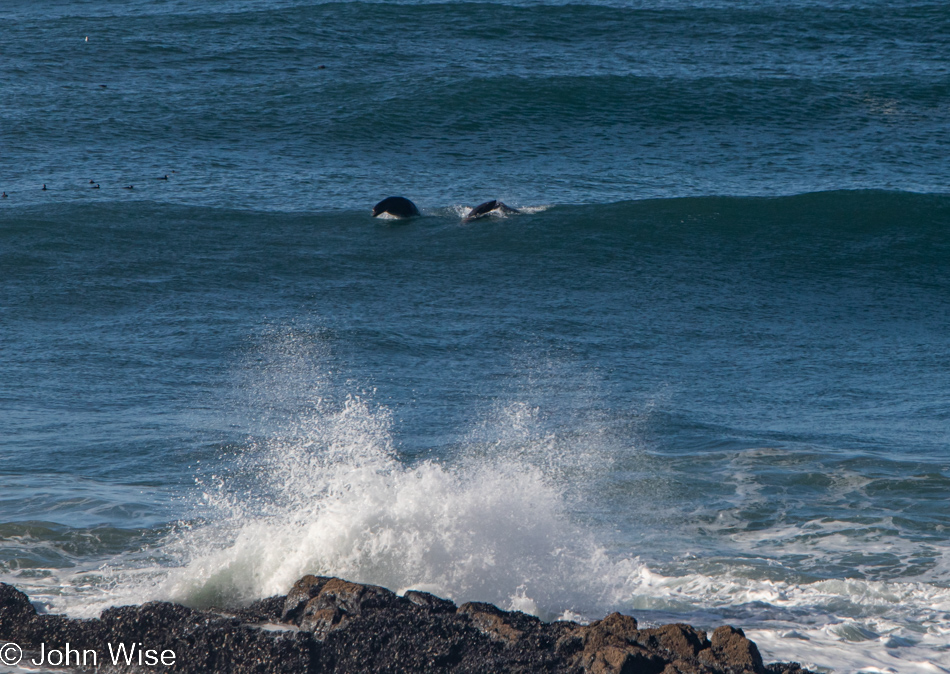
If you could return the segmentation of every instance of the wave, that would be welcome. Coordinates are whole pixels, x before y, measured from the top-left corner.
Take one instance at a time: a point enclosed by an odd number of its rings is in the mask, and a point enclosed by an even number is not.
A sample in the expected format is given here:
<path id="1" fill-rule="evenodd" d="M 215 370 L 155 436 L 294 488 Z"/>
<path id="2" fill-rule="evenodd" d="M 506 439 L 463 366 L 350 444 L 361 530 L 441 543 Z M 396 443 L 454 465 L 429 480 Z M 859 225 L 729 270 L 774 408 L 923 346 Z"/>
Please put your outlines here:
<path id="1" fill-rule="evenodd" d="M 371 155 L 419 154 L 424 143 L 438 141 L 453 155 L 465 148 L 510 147 L 538 156 L 561 147 L 584 148 L 588 138 L 604 153 L 619 144 L 635 157 L 642 152 L 637 133 L 650 129 L 667 145 L 684 136 L 739 149 L 749 128 L 797 141 L 784 147 L 798 153 L 802 140 L 824 141 L 835 132 L 880 144 L 895 135 L 916 147 L 926 129 L 938 136 L 944 125 L 948 90 L 941 76 L 944 15 L 939 4 L 909 3 L 899 11 L 878 6 L 838 8 L 772 6 L 627 8 L 579 4 L 512 6 L 501 3 L 343 3 L 272 4 L 257 12 L 242 3 L 205 14 L 190 11 L 188 3 L 174 4 L 181 12 L 107 17 L 83 30 L 106 30 L 101 22 L 137 37 L 133 44 L 96 44 L 97 57 L 134 73 L 121 85 L 138 93 L 119 97 L 82 75 L 83 86 L 60 87 L 55 101 L 25 88 L 23 105 L 7 107 L 6 124 L 16 148 L 28 154 L 32 138 L 100 146 L 104 137 L 134 139 L 135 146 L 115 145 L 134 158 L 141 146 L 177 165 L 205 141 L 246 150 L 245 159 L 279 144 L 280 165 L 293 158 L 344 154 L 358 148 Z M 46 77 L 45 52 L 31 41 L 36 19 L 12 26 L 23 74 Z M 828 35 L 828 26 L 862 37 L 853 46 L 828 56 L 838 45 Z M 379 25 L 398 37 L 355 50 L 355 36 L 379 33 Z M 28 111 L 42 104 L 52 112 L 38 119 Z M 174 75 L 154 80 L 157 62 Z M 223 24 L 234 40 L 218 41 L 217 34 Z M 65 30 L 45 15 L 50 30 Z M 317 60 L 328 69 L 314 78 Z"/>
<path id="2" fill-rule="evenodd" d="M 62 200 L 52 204 L 9 205 L 0 211 L 0 237 L 13 245 L 33 235 L 43 238 L 44 232 L 62 242 L 97 234 L 105 238 L 138 237 L 155 241 L 178 235 L 183 228 L 193 227 L 197 245 L 226 231 L 240 238 L 298 239 L 310 229 L 332 235 L 333 243 L 359 242 L 395 226 L 395 230 L 431 237 L 479 239 L 483 234 L 539 235 L 549 242 L 596 230 L 626 234 L 631 240 L 675 240 L 703 234 L 737 238 L 752 237 L 777 242 L 808 238 L 817 243 L 839 239 L 881 236 L 899 252 L 914 246 L 944 248 L 950 238 L 950 194 L 876 190 L 836 190 L 777 196 L 691 196 L 671 198 L 640 198 L 608 203 L 531 204 L 515 195 L 495 195 L 523 211 L 525 217 L 491 218 L 459 228 L 461 217 L 478 199 L 463 203 L 414 198 L 426 218 L 388 223 L 370 217 L 370 203 L 342 202 L 327 209 L 240 209 L 143 200 L 134 201 L 102 199 L 91 204 L 72 193 L 58 197 Z"/>
<path id="3" fill-rule="evenodd" d="M 290 331 L 269 334 L 251 370 L 250 403 L 263 414 L 262 424 L 272 431 L 252 443 L 222 471 L 202 476 L 201 522 L 183 529 L 165 545 L 181 563 L 155 591 L 191 603 L 213 604 L 281 593 L 305 573 L 325 573 L 406 590 L 414 587 L 461 599 L 475 597 L 549 616 L 605 593 L 587 580 L 592 566 L 607 564 L 604 553 L 588 533 L 570 521 L 566 509 L 569 499 L 563 475 L 595 470 L 596 458 L 585 451 L 557 452 L 547 437 L 534 437 L 531 408 L 517 404 L 496 409 L 499 423 L 472 434 L 460 454 L 439 459 L 409 458 L 393 446 L 391 413 L 361 395 L 343 394 L 324 363 L 327 355 Z M 516 457 L 500 449 L 516 439 L 523 442 Z"/>

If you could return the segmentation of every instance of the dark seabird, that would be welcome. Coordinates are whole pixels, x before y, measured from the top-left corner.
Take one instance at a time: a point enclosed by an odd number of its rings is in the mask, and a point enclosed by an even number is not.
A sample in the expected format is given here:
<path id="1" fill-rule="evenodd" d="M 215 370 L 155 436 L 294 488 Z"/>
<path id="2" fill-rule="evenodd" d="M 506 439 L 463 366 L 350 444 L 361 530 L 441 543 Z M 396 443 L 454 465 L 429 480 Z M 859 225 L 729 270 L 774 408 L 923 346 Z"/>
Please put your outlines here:
<path id="1" fill-rule="evenodd" d="M 168 180 L 168 176 L 167 174 L 160 178 L 157 179 L 162 180 Z"/>
<path id="2" fill-rule="evenodd" d="M 487 216 L 495 211 L 503 214 L 511 214 L 520 213 L 519 210 L 508 206 L 502 202 L 494 200 L 483 203 L 475 207 L 463 218 L 463 222 L 467 222 Z"/>
<path id="3" fill-rule="evenodd" d="M 97 182 L 93 187 L 93 189 L 99 189 L 100 187 L 100 186 Z"/>
<path id="4" fill-rule="evenodd" d="M 134 186 L 130 185 L 129 186 L 125 186 L 124 189 L 128 189 L 130 190 L 134 189 Z"/>
<path id="5" fill-rule="evenodd" d="M 3 192 L 2 194 L 2 198 L 8 198 L 8 194 L 7 196 L 6 192 Z"/>
<path id="6" fill-rule="evenodd" d="M 42 189 L 42 191 L 46 191 L 47 189 L 46 184 L 43 184 Z"/>
<path id="7" fill-rule="evenodd" d="M 373 207 L 372 214 L 374 218 L 384 213 L 399 218 L 407 218 L 421 215 L 415 204 L 406 198 L 397 196 L 385 198 Z"/>

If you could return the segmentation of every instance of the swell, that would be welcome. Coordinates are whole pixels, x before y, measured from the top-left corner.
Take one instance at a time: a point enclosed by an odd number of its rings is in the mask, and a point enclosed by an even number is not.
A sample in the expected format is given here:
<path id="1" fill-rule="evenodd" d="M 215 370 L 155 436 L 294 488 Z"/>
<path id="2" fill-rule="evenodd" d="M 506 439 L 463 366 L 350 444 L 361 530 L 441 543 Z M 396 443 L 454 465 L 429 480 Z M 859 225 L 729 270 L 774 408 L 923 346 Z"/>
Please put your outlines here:
<path id="1" fill-rule="evenodd" d="M 874 190 L 837 190 L 796 195 L 769 197 L 717 196 L 638 200 L 606 205 L 577 207 L 597 210 L 597 220 L 603 222 L 628 220 L 633 217 L 671 224 L 684 224 L 687 229 L 698 226 L 726 233 L 751 233 L 771 226 L 788 236 L 808 235 L 820 232 L 862 234 L 890 230 L 904 230 L 909 234 L 938 239 L 947 237 L 950 224 L 950 195 Z"/>
<path id="2" fill-rule="evenodd" d="M 928 238 L 935 243 L 950 236 L 950 193 L 923 193 L 882 190 L 835 190 L 763 197 L 719 195 L 627 200 L 610 203 L 533 205 L 511 201 L 528 212 L 519 217 L 482 220 L 478 224 L 457 230 L 464 236 L 477 236 L 479 231 L 517 231 L 557 221 L 559 230 L 573 223 L 577 230 L 620 228 L 631 233 L 651 231 L 647 224 L 661 225 L 665 231 L 697 229 L 743 234 L 774 225 L 789 236 L 830 231 L 856 234 L 903 229 L 909 234 Z M 358 232 L 394 232 L 421 229 L 431 236 L 432 226 L 457 223 L 468 207 L 456 204 L 419 202 L 424 218 L 392 223 L 373 219 L 369 213 L 371 204 L 304 211 L 221 208 L 172 203 L 104 199 L 95 203 L 58 202 L 47 205 L 10 206 L 0 210 L 0 235 L 9 246 L 48 233 L 51 240 L 67 243 L 73 234 L 87 236 L 91 231 L 113 236 L 128 236 L 139 230 L 142 236 L 160 238 L 185 222 L 196 223 L 195 237 L 252 228 L 275 235 L 288 234 L 306 227 L 332 227 L 339 242 Z"/>
<path id="3" fill-rule="evenodd" d="M 702 197 L 638 200 L 606 204 L 554 205 L 538 212 L 461 224 L 456 205 L 420 202 L 425 217 L 403 223 L 378 222 L 369 215 L 368 206 L 349 210 L 295 213 L 248 211 L 150 203 L 61 204 L 0 210 L 0 257 L 7 299 L 1 313 L 43 320 L 67 316 L 82 305 L 94 313 L 125 311 L 149 301 L 153 310 L 202 301 L 219 292 L 224 302 L 242 287 L 255 297 L 321 281 L 336 287 L 360 287 L 377 282 L 380 268 L 413 284 L 435 283 L 443 275 L 472 280 L 488 264 L 500 277 L 534 287 L 509 265 L 534 267 L 546 258 L 549 272 L 567 282 L 608 292 L 619 280 L 654 269 L 678 270 L 677 281 L 703 294 L 713 278 L 731 287 L 730 275 L 739 274 L 772 284 L 784 279 L 820 283 L 830 291 L 854 285 L 894 294 L 887 306 L 899 310 L 898 296 L 912 287 L 944 306 L 950 279 L 950 195 L 873 191 L 834 191 L 783 197 Z M 33 300 L 37 288 L 45 288 L 43 303 Z M 587 270 L 584 281 L 576 270 Z"/>
<path id="4" fill-rule="evenodd" d="M 762 125 L 804 130 L 818 126 L 854 131 L 873 123 L 931 126 L 943 123 L 948 95 L 941 38 L 950 27 L 940 5 L 914 4 L 899 7 L 710 9 L 628 9 L 583 5 L 524 7 L 478 3 L 391 6 L 373 3 L 332 3 L 258 11 L 109 17 L 122 41 L 96 39 L 105 28 L 88 18 L 88 26 L 70 19 L 43 23 L 50 34 L 92 32 L 94 41 L 78 52 L 63 45 L 55 55 L 31 45 L 37 25 L 29 20 L 15 25 L 9 39 L 18 46 L 12 65 L 20 75 L 3 79 L 19 97 L 3 110 L 9 138 L 56 137 L 70 143 L 134 137 L 138 141 L 177 139 L 255 144 L 252 139 L 337 147 L 413 130 L 417 140 L 511 128 L 519 132 L 583 124 L 613 128 L 661 128 L 671 125 Z M 366 34 L 379 34 L 379 42 L 354 48 Z M 62 69 L 51 66 L 60 58 L 78 67 Z"/>

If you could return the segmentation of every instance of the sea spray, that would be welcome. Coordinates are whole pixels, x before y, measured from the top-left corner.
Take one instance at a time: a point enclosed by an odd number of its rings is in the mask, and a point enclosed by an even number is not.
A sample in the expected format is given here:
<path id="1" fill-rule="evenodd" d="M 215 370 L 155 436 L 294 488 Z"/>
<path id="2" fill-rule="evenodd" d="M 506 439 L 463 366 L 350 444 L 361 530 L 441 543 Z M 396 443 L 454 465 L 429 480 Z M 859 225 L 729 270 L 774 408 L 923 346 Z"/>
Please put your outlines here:
<path id="1" fill-rule="evenodd" d="M 390 434 L 390 414 L 360 398 L 348 396 L 336 410 L 324 404 L 290 433 L 249 449 L 233 477 L 219 477 L 218 486 L 205 492 L 210 514 L 207 523 L 185 532 L 178 544 L 188 558 L 168 579 L 168 596 L 193 604 L 243 601 L 284 592 L 304 573 L 331 575 L 403 589 L 419 588 L 462 600 L 476 599 L 550 612 L 574 608 L 564 605 L 565 597 L 578 600 L 592 590 L 588 574 L 603 556 L 590 535 L 568 521 L 559 490 L 540 469 L 524 462 L 487 459 L 449 466 L 433 461 L 407 463 L 395 457 Z M 250 471 L 255 479 L 249 479 L 239 471 Z"/>

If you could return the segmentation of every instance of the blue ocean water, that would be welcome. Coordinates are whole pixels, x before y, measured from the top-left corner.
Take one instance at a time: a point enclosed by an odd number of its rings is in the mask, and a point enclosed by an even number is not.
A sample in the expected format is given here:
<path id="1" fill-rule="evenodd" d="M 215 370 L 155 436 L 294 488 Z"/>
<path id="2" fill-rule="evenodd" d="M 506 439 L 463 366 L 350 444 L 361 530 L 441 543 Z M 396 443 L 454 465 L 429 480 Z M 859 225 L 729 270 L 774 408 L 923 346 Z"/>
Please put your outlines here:
<path id="1" fill-rule="evenodd" d="M 159 598 L 204 605 L 284 593 L 301 574 L 315 572 L 516 608 L 550 618 L 594 619 L 621 609 L 642 620 L 741 625 L 769 660 L 796 660 L 824 672 L 950 672 L 950 194 L 946 185 L 950 138 L 950 14 L 940 2 L 398 3 L 128 1 L 9 3 L 0 6 L 0 226 L 0 576 L 56 610 L 91 616 L 107 605 Z M 424 216 L 407 222 L 372 219 L 371 205 L 392 193 L 412 198 Z M 462 223 L 467 208 L 496 197 L 523 213 Z"/>

